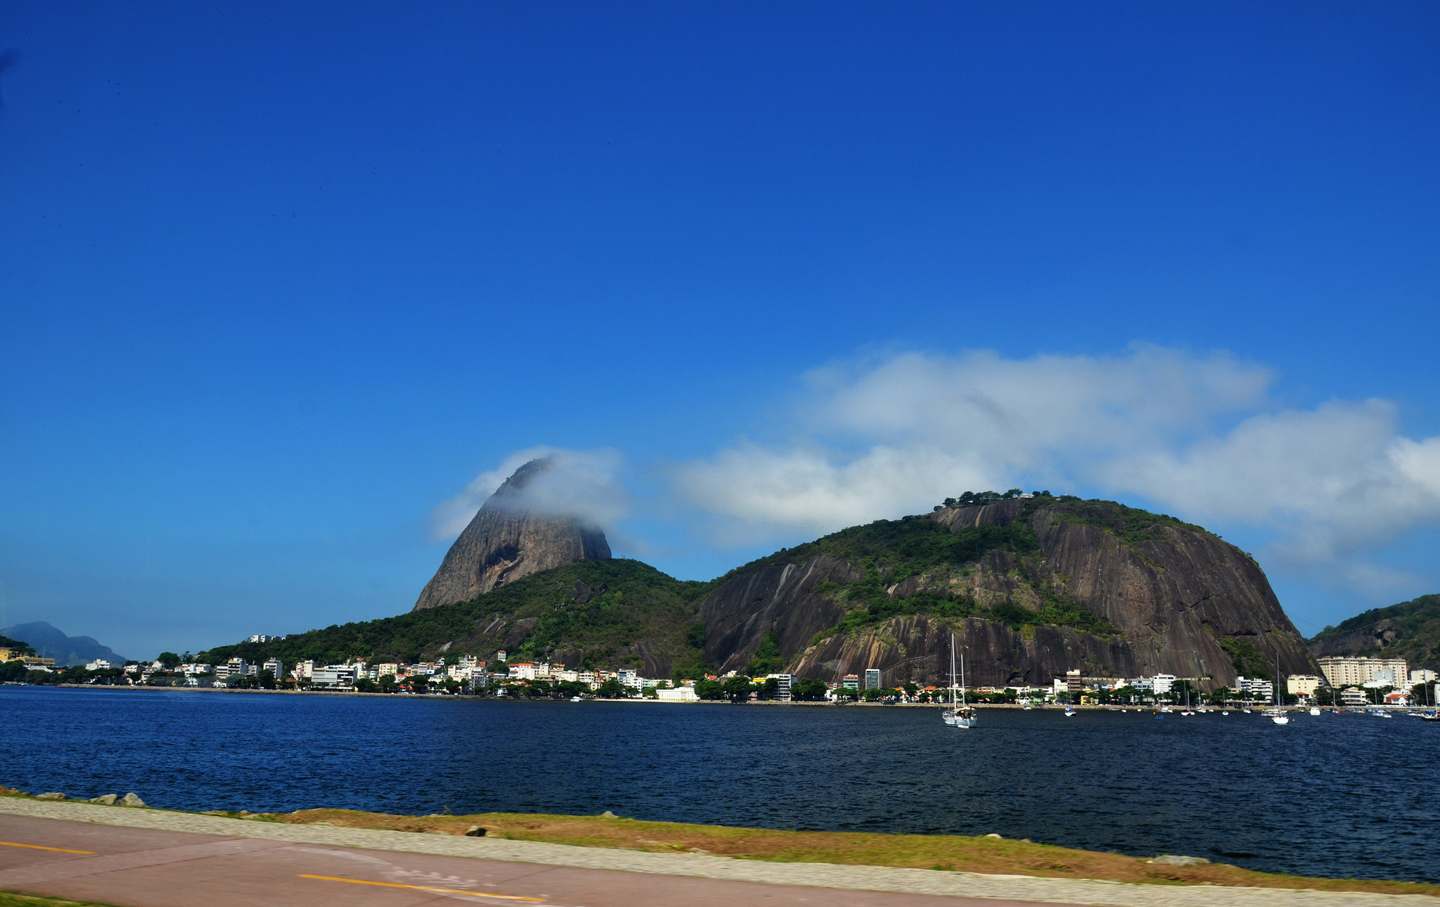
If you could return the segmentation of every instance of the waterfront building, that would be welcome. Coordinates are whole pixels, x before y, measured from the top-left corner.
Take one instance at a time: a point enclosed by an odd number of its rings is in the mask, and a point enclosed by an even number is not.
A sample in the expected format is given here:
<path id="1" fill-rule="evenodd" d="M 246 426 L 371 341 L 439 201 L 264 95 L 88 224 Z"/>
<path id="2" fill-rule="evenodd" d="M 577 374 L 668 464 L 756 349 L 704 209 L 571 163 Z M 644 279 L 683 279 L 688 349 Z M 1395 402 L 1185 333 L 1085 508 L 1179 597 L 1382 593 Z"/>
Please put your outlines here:
<path id="1" fill-rule="evenodd" d="M 280 680 L 284 676 L 283 663 L 277 658 L 272 658 L 263 663 L 263 671 L 270 671 L 273 677 Z"/>
<path id="2" fill-rule="evenodd" d="M 1414 669 L 1409 672 L 1409 683 L 1412 687 L 1419 684 L 1434 683 L 1437 679 L 1437 672 L 1427 669 Z"/>
<path id="3" fill-rule="evenodd" d="M 313 669 L 310 678 L 314 686 L 339 690 L 344 689 L 353 689 L 357 671 L 353 665 L 328 665 L 323 668 Z"/>
<path id="4" fill-rule="evenodd" d="M 634 689 L 643 689 L 643 682 L 636 671 L 629 669 L 622 669 L 616 673 L 616 677 L 623 686 Z"/>
<path id="5" fill-rule="evenodd" d="M 1268 701 L 1274 697 L 1274 687 L 1272 681 L 1256 678 L 1246 678 L 1241 676 L 1236 679 L 1236 689 L 1243 693 L 1248 693 L 1252 699 Z"/>
<path id="6" fill-rule="evenodd" d="M 1066 691 L 1072 694 L 1083 692 L 1083 681 L 1080 670 L 1076 669 L 1066 671 L 1065 686 Z"/>
<path id="7" fill-rule="evenodd" d="M 695 702 L 699 700 L 692 685 L 669 689 L 659 689 L 657 691 L 657 700 L 667 702 Z"/>
<path id="8" fill-rule="evenodd" d="M 791 701 L 794 676 L 789 674 L 769 674 L 766 679 L 776 679 L 778 684 L 775 699 L 777 701 Z"/>
<path id="9" fill-rule="evenodd" d="M 379 676 L 392 676 L 398 674 L 400 667 L 398 663 L 383 663 L 378 666 L 377 670 Z"/>
<path id="10" fill-rule="evenodd" d="M 1369 704 L 1369 699 L 1363 690 L 1352 687 L 1348 687 L 1341 691 L 1341 699 L 1343 704 L 1347 706 L 1363 706 Z"/>
<path id="11" fill-rule="evenodd" d="M 865 682 L 864 689 L 881 689 L 881 673 L 880 669 L 870 668 L 865 670 Z"/>
<path id="12" fill-rule="evenodd" d="M 509 675 L 511 679 L 520 679 L 531 680 L 536 679 L 536 666 L 532 663 L 521 662 L 509 665 Z"/>
<path id="13" fill-rule="evenodd" d="M 1324 681 L 1321 677 L 1313 675 L 1288 675 L 1286 683 L 1286 692 L 1291 695 L 1307 697 L 1313 697 Z"/>
<path id="14" fill-rule="evenodd" d="M 845 689 L 854 690 L 859 689 L 859 679 L 858 675 L 848 674 L 843 677 L 841 686 Z"/>
<path id="15" fill-rule="evenodd" d="M 1388 685 L 1399 686 L 1398 680 L 1409 677 L 1408 663 L 1403 659 L 1394 659 L 1345 656 L 1328 656 L 1317 659 L 1320 665 L 1327 681 L 1332 687 L 1364 685 L 1377 679 L 1375 674 L 1382 673 L 1393 681 Z"/>
<path id="16" fill-rule="evenodd" d="M 110 670 L 113 666 L 108 660 L 102 659 L 97 659 L 86 663 L 85 668 L 87 671 Z"/>

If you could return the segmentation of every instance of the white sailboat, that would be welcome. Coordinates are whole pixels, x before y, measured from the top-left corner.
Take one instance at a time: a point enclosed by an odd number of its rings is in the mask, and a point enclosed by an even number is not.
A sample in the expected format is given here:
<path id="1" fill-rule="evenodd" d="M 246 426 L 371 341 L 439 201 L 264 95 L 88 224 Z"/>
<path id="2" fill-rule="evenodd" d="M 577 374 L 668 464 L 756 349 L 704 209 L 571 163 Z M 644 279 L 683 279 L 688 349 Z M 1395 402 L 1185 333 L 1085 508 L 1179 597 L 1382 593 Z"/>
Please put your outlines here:
<path id="1" fill-rule="evenodd" d="M 960 665 L 959 684 L 956 683 L 955 658 L 955 638 L 952 632 L 951 670 L 952 680 L 949 707 L 942 711 L 942 719 L 947 726 L 965 729 L 974 727 L 978 720 L 974 709 L 967 706 L 965 699 L 963 653 L 960 657 Z"/>
<path id="2" fill-rule="evenodd" d="M 1287 725 L 1290 720 L 1281 703 L 1281 696 L 1280 665 L 1277 649 L 1274 691 L 1275 703 L 1273 707 L 1266 710 L 1265 714 L 1277 725 Z"/>

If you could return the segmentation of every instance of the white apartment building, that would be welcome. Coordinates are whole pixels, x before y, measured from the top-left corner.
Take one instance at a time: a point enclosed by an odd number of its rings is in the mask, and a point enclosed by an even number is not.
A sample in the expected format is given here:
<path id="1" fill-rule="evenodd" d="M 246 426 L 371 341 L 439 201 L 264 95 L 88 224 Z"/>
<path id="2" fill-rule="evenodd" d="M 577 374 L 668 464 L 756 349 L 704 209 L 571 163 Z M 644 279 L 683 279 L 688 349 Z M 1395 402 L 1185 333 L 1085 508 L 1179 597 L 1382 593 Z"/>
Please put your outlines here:
<path id="1" fill-rule="evenodd" d="M 1362 706 L 1368 704 L 1369 700 L 1366 694 L 1361 690 L 1351 687 L 1341 690 L 1341 699 L 1343 704 L 1349 706 Z"/>
<path id="2" fill-rule="evenodd" d="M 1256 678 L 1246 678 L 1242 676 L 1236 679 L 1236 689 L 1243 693 L 1248 693 L 1253 698 L 1268 701 L 1274 697 L 1274 687 L 1272 681 Z"/>
<path id="3" fill-rule="evenodd" d="M 263 663 L 262 670 L 271 672 L 273 677 L 277 679 L 283 678 L 284 674 L 283 664 L 278 658 L 272 658 Z"/>
<path id="4" fill-rule="evenodd" d="M 1288 675 L 1286 683 L 1287 694 L 1308 697 L 1313 697 L 1324 681 L 1321 677 L 1313 675 Z"/>
<path id="5" fill-rule="evenodd" d="M 620 683 L 625 686 L 636 689 L 643 689 L 643 682 L 636 671 L 628 669 L 621 669 L 616 675 Z"/>
<path id="6" fill-rule="evenodd" d="M 1412 669 L 1409 673 L 1409 682 L 1411 686 L 1421 684 L 1434 683 L 1437 679 L 1437 672 L 1427 669 Z"/>
<path id="7" fill-rule="evenodd" d="M 664 702 L 694 702 L 699 701 L 692 685 L 669 689 L 657 689 L 657 700 Z"/>
<path id="8" fill-rule="evenodd" d="M 1393 668 L 1377 668 L 1372 671 L 1371 679 L 1361 685 L 1368 689 L 1378 689 L 1384 687 L 1397 688 L 1403 686 L 1408 674 L 1404 672 L 1397 673 Z"/>
<path id="9" fill-rule="evenodd" d="M 1362 686 L 1375 680 L 1376 672 L 1387 672 L 1392 681 L 1397 681 L 1402 678 L 1408 678 L 1408 665 L 1404 659 L 1392 659 L 1344 656 L 1328 656 L 1317 659 L 1327 680 L 1332 687 L 1351 686 Z"/>
<path id="10" fill-rule="evenodd" d="M 526 663 L 522 662 L 509 665 L 509 675 L 511 679 L 528 680 L 536 679 L 536 665 L 532 663 Z"/>
<path id="11" fill-rule="evenodd" d="M 789 674 L 769 674 L 766 679 L 776 679 L 778 683 L 775 699 L 778 701 L 791 701 L 794 676 Z"/>
<path id="12" fill-rule="evenodd" d="M 397 674 L 400 667 L 398 663 L 382 663 L 377 667 L 378 676 L 392 676 Z"/>
<path id="13" fill-rule="evenodd" d="M 112 664 L 108 660 L 102 659 L 97 659 L 86 663 L 85 669 L 89 671 L 108 670 L 112 668 Z"/>
<path id="14" fill-rule="evenodd" d="M 354 665 L 328 665 L 323 668 L 313 669 L 310 676 L 313 685 L 317 687 L 340 689 L 353 688 L 356 677 L 356 669 Z"/>

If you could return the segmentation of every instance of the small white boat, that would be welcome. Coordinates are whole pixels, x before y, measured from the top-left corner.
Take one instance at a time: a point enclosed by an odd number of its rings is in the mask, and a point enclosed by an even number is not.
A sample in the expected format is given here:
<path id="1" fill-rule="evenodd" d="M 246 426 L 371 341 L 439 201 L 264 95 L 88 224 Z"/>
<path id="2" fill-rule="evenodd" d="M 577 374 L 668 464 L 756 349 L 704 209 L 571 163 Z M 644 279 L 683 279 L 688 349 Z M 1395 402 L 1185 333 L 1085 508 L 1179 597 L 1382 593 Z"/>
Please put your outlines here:
<path id="1" fill-rule="evenodd" d="M 580 702 L 582 701 L 581 697 L 577 695 L 571 697 L 570 702 Z"/>
<path id="2" fill-rule="evenodd" d="M 1275 701 L 1273 707 L 1266 710 L 1264 714 L 1272 719 L 1276 725 L 1287 725 L 1290 719 L 1283 707 L 1280 690 L 1280 667 L 1278 648 L 1276 654 L 1276 667 L 1274 689 Z"/>
<path id="3" fill-rule="evenodd" d="M 1076 711 L 1073 707 L 1067 706 L 1064 711 L 1064 717 L 1075 717 Z"/>
<path id="4" fill-rule="evenodd" d="M 1312 716 L 1320 716 L 1321 712 L 1320 708 L 1316 706 L 1312 706 L 1309 710 L 1309 714 Z"/>

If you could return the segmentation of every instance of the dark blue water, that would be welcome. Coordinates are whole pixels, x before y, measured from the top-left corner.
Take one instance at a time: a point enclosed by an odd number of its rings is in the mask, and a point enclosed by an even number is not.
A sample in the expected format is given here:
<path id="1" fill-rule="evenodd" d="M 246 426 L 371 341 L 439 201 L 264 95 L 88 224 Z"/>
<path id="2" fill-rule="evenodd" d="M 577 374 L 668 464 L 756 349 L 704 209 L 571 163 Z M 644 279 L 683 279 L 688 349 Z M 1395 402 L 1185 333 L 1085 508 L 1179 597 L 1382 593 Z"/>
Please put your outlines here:
<path id="1" fill-rule="evenodd" d="M 929 709 L 513 702 L 401 697 L 342 697 L 30 688 L 0 686 L 0 783 L 35 793 L 55 789 L 76 797 L 135 791 L 152 807 L 268 811 L 337 807 L 410 814 L 492 811 L 597 814 L 607 809 L 634 818 L 776 828 L 999 835 L 1142 856 L 1179 852 L 1271 872 L 1440 882 L 1433 846 L 1440 828 L 1435 791 L 1440 725 L 1404 717 L 1387 720 L 1355 714 L 1298 717 L 1287 727 L 1238 713 L 1155 720 L 1149 713 L 1087 713 L 1067 720 L 1057 711 L 986 710 L 976 731 L 948 730 Z"/>

